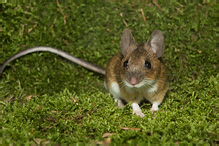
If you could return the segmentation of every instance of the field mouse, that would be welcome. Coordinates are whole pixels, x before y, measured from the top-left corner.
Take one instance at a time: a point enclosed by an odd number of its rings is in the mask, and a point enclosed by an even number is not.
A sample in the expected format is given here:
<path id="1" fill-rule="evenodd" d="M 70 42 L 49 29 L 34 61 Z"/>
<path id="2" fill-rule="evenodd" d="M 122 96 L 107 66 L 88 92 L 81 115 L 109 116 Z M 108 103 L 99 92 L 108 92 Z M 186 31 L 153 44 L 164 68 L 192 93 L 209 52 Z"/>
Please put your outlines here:
<path id="1" fill-rule="evenodd" d="M 113 96 L 121 109 L 125 106 L 123 100 L 127 102 L 132 101 L 133 114 L 135 114 L 141 117 L 145 117 L 140 108 L 139 104 L 142 100 L 146 99 L 152 103 L 151 113 L 152 113 L 158 110 L 158 106 L 162 101 L 167 90 L 168 90 L 167 73 L 164 64 L 160 61 L 160 57 L 162 56 L 164 48 L 164 37 L 161 31 L 157 30 L 154 31 L 151 36 L 147 43 L 141 44 L 140 45 L 136 43 L 131 33 L 130 29 L 126 28 L 123 32 L 121 39 L 121 53 L 116 54 L 109 62 L 106 70 L 81 59 L 75 57 L 61 50 L 49 47 L 36 47 L 27 49 L 20 52 L 11 57 L 3 63 L 0 69 L 0 76 L 7 65 L 9 63 L 15 59 L 30 53 L 42 51 L 46 51 L 62 56 L 62 57 L 82 66 L 95 72 L 105 75 L 104 86 Z"/>
<path id="2" fill-rule="evenodd" d="M 162 101 L 166 92 L 168 89 L 167 75 L 167 71 L 164 65 L 161 61 L 160 57 L 162 56 L 164 49 L 164 37 L 162 32 L 158 30 L 153 31 L 147 43 L 137 44 L 134 39 L 130 30 L 125 28 L 121 40 L 121 52 L 114 56 L 109 62 L 106 72 L 105 86 L 108 91 L 112 94 L 117 102 L 119 107 L 122 108 L 124 107 L 122 100 L 128 102 L 132 101 L 131 107 L 133 108 L 133 113 L 141 117 L 145 117 L 140 108 L 139 104 L 142 100 L 146 99 L 152 103 L 151 113 L 158 111 L 158 106 Z"/>

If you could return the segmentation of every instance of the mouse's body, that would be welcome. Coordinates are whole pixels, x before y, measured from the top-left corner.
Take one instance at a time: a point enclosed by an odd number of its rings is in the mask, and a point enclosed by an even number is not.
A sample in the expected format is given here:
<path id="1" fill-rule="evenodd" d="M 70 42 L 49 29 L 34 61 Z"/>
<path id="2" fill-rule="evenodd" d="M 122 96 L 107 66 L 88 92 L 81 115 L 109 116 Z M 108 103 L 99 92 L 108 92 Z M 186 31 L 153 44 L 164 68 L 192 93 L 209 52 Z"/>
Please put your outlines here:
<path id="1" fill-rule="evenodd" d="M 111 93 L 118 103 L 119 108 L 123 108 L 125 104 L 121 101 L 124 100 L 127 102 L 132 102 L 133 113 L 138 115 L 141 117 L 145 117 L 140 108 L 139 104 L 142 100 L 146 99 L 152 103 L 151 113 L 152 113 L 158 110 L 159 103 L 161 103 L 168 88 L 167 75 L 167 71 L 164 65 L 159 59 L 163 52 L 163 46 L 164 40 L 163 35 L 161 31 L 154 31 L 151 37 L 146 44 L 140 44 L 135 43 L 134 39 L 129 29 L 125 29 L 122 36 L 121 43 L 122 53 L 119 53 L 112 58 L 109 63 L 106 71 L 105 86 L 107 90 Z"/>
<path id="2" fill-rule="evenodd" d="M 139 104 L 142 100 L 146 99 L 152 103 L 151 112 L 157 111 L 160 103 L 161 103 L 168 88 L 167 76 L 167 72 L 164 65 L 159 59 L 163 53 L 163 47 L 164 39 L 163 35 L 161 31 L 154 31 L 151 36 L 147 43 L 140 45 L 135 42 L 130 30 L 125 28 L 121 40 L 121 52 L 116 55 L 110 60 L 108 65 L 106 71 L 100 67 L 99 67 L 81 59 L 75 57 L 61 50 L 49 47 L 37 47 L 24 50 L 14 55 L 4 62 L 0 68 L 0 76 L 7 65 L 9 63 L 15 59 L 30 53 L 41 51 L 47 51 L 61 56 L 73 62 L 91 70 L 97 72 L 101 74 L 106 75 L 104 84 L 106 89 L 112 94 L 121 109 L 124 107 L 122 100 L 128 102 L 132 101 L 133 113 L 141 117 L 145 117 L 140 108 Z"/>

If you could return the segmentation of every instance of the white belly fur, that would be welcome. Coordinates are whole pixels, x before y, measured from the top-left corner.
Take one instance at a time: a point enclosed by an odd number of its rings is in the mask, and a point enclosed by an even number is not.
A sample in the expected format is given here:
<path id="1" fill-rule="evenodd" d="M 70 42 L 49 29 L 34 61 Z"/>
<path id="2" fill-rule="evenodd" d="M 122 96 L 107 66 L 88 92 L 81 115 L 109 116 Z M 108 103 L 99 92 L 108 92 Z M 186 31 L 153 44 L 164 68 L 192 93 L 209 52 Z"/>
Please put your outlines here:
<path id="1" fill-rule="evenodd" d="M 109 88 L 109 92 L 112 94 L 115 99 L 117 99 L 121 97 L 121 95 L 120 88 L 118 83 L 113 82 L 112 84 L 111 82 L 111 87 Z"/>

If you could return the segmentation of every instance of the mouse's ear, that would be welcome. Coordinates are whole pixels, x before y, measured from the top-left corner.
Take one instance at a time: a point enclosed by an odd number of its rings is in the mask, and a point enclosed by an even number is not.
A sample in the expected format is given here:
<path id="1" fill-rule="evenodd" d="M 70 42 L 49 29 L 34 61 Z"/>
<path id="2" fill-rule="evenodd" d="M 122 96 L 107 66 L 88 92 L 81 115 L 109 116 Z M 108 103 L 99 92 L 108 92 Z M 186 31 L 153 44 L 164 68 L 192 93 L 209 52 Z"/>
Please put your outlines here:
<path id="1" fill-rule="evenodd" d="M 136 44 L 133 36 L 132 35 L 131 30 L 127 28 L 125 29 L 124 29 L 121 39 L 121 50 L 124 57 L 128 52 L 134 51 L 133 50 L 136 48 L 133 46 L 132 45 Z"/>
<path id="2" fill-rule="evenodd" d="M 150 38 L 147 42 L 147 44 L 152 50 L 156 55 L 157 57 L 158 58 L 162 56 L 164 49 L 164 37 L 162 31 L 158 30 L 154 30 L 156 31 L 153 31 Z"/>

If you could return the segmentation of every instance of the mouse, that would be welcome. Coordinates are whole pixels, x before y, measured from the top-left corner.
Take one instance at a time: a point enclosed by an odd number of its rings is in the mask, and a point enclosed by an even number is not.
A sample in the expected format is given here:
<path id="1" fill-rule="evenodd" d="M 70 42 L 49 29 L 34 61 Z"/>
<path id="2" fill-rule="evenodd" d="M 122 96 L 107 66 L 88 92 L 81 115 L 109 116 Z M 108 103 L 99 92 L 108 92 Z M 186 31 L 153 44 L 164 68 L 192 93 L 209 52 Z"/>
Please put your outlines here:
<path id="1" fill-rule="evenodd" d="M 167 70 L 161 58 L 163 54 L 164 50 L 164 36 L 161 30 L 157 30 L 153 31 L 150 37 L 146 43 L 136 43 L 130 29 L 126 28 L 123 32 L 121 39 L 121 52 L 117 54 L 110 60 L 106 70 L 105 80 L 104 84 L 106 89 L 111 93 L 118 105 L 119 108 L 123 108 L 125 106 L 123 101 L 131 102 L 131 106 L 133 110 L 133 114 L 135 114 L 143 118 L 145 116 L 142 111 L 139 105 L 142 100 L 148 100 L 152 105 L 151 112 L 153 113 L 159 110 L 158 106 L 161 104 L 168 89 Z"/>
<path id="2" fill-rule="evenodd" d="M 0 67 L 0 75 L 2 74 L 6 66 L 12 61 L 18 58 L 34 52 L 42 52 L 40 51 L 50 52 L 58 55 L 72 62 L 82 66 L 92 71 L 105 75 L 104 84 L 105 89 L 111 94 L 117 103 L 119 108 L 124 108 L 126 103 L 131 102 L 131 106 L 133 110 L 133 113 L 142 118 L 145 116 L 142 111 L 139 105 L 141 101 L 146 99 L 152 104 L 151 113 L 158 111 L 158 106 L 161 104 L 168 89 L 167 70 L 162 60 L 162 56 L 164 51 L 164 36 L 161 30 L 157 30 L 153 31 L 150 37 L 146 43 L 136 43 L 130 29 L 126 28 L 123 32 L 120 43 L 121 51 L 112 57 L 108 64 L 106 69 L 104 69 L 87 61 L 81 59 L 61 50 L 55 48 L 42 46 L 26 49 L 22 51 L 17 53 L 5 61 Z"/>

